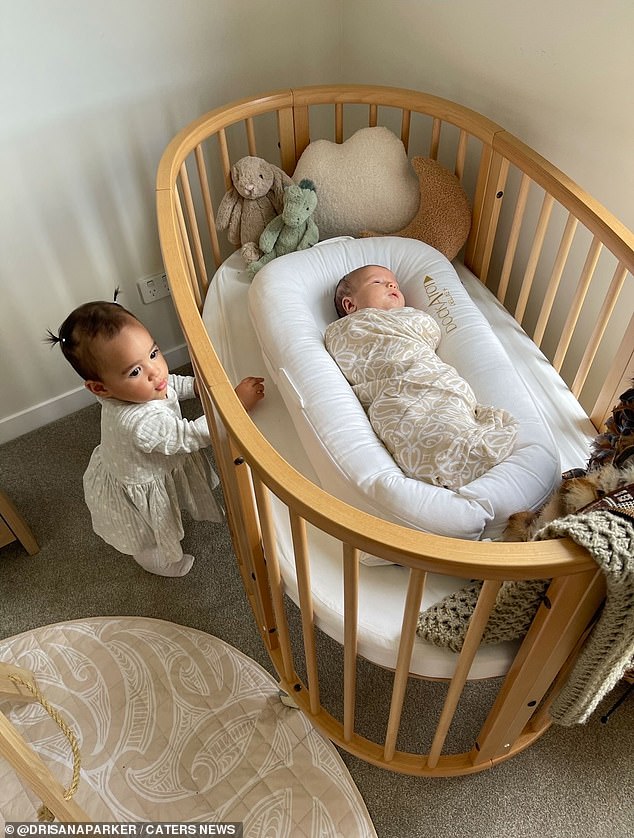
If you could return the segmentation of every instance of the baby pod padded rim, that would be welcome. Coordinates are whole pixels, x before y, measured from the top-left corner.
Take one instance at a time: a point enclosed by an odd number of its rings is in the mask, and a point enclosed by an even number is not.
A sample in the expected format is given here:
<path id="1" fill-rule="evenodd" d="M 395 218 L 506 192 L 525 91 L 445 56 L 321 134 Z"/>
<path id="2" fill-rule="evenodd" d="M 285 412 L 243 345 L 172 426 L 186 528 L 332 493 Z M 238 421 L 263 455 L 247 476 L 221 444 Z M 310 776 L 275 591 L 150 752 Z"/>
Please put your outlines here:
<path id="1" fill-rule="evenodd" d="M 561 471 L 555 442 L 534 401 L 486 319 L 468 295 L 450 262 L 431 246 L 415 240 L 398 237 L 329 240 L 316 247 L 276 259 L 257 274 L 249 290 L 249 312 L 270 374 L 279 388 L 322 487 L 355 506 L 384 518 L 429 532 L 466 539 L 499 536 L 512 512 L 541 506 L 556 485 Z M 397 275 L 407 305 L 429 312 L 442 330 L 437 354 L 471 384 L 479 403 L 504 408 L 519 420 L 520 431 L 512 454 L 481 477 L 454 491 L 405 476 L 374 432 L 356 396 L 323 345 L 324 328 L 336 317 L 333 302 L 335 286 L 342 276 L 362 264 L 381 264 Z"/>

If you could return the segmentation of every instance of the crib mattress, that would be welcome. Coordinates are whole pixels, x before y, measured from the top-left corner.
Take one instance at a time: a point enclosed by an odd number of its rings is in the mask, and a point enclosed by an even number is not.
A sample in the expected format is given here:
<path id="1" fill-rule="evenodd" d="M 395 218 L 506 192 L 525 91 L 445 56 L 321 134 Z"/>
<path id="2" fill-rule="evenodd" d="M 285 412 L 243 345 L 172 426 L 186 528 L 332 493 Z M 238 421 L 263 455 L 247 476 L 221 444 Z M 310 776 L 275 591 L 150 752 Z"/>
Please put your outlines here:
<path id="1" fill-rule="evenodd" d="M 262 433 L 292 466 L 320 486 L 321 481 L 301 441 L 281 393 L 270 375 L 248 312 L 248 298 L 251 282 L 239 253 L 234 253 L 218 270 L 211 285 L 204 305 L 203 319 L 219 357 L 234 384 L 247 375 L 263 375 L 267 380 L 266 399 L 252 412 L 252 419 Z M 496 336 L 528 390 L 533 393 L 540 420 L 552 435 L 562 470 L 584 466 L 594 431 L 589 420 L 562 380 L 513 319 L 478 280 L 462 264 L 455 264 L 460 279 L 479 309 L 494 328 Z M 383 666 L 395 667 L 408 575 L 407 569 L 393 566 L 362 566 L 360 572 L 359 615 L 359 654 Z M 337 641 L 343 643 L 343 597 L 340 545 L 325 534 L 309 527 L 309 539 L 315 620 L 316 624 Z M 432 646 L 417 638 L 412 658 L 411 672 L 428 677 L 452 677 L 456 656 L 449 651 Z M 273 501 L 280 565 L 287 593 L 297 604 L 298 595 L 288 517 L 285 507 Z M 505 673 L 515 652 L 515 643 L 481 646 L 471 669 L 470 678 L 491 677 Z M 429 576 L 421 607 L 421 611 L 463 585 L 464 580 L 436 574 Z M 316 246 L 321 249 L 336 243 L 332 241 Z"/>

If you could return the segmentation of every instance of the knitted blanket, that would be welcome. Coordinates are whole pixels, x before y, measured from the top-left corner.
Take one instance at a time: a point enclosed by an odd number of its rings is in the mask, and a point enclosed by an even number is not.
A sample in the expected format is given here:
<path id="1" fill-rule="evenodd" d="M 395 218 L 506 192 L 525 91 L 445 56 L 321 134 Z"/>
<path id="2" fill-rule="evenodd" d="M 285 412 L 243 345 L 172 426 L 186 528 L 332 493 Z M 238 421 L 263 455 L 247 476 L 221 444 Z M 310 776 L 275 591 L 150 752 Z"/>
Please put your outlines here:
<path id="1" fill-rule="evenodd" d="M 601 699 L 614 687 L 634 658 L 634 523 L 626 517 L 600 510 L 568 516 L 554 521 L 536 535 L 537 540 L 567 536 L 589 551 L 605 575 L 607 595 L 602 613 L 577 660 L 568 680 L 552 705 L 551 716 L 555 722 L 566 726 L 587 721 Z M 547 581 L 503 582 L 483 637 L 483 643 L 494 643 L 521 638 L 526 633 L 548 585 Z M 482 583 L 475 582 L 431 607 L 419 616 L 417 634 L 427 641 L 459 652 L 470 620 Z"/>
<path id="2" fill-rule="evenodd" d="M 617 683 L 631 664 L 634 654 L 634 522 L 610 512 L 596 511 L 570 516 L 553 522 L 537 534 L 538 539 L 568 536 L 589 551 L 605 575 L 606 585 L 606 601 L 602 612 L 575 664 L 571 674 L 552 705 L 550 712 L 554 722 L 567 726 L 577 723 L 585 723 L 600 701 Z"/>

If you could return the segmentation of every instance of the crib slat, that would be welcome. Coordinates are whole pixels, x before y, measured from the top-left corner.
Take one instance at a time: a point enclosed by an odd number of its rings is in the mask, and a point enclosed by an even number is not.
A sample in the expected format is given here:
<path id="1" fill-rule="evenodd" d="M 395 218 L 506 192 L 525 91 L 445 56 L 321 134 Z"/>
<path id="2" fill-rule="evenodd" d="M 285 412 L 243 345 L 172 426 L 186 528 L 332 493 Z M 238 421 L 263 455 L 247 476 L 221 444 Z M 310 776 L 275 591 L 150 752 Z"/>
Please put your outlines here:
<path id="1" fill-rule="evenodd" d="M 352 547 L 345 542 L 343 546 L 344 602 L 344 714 L 343 721 L 344 741 L 350 742 L 354 734 L 354 726 L 356 695 L 356 677 L 358 634 L 358 604 L 359 582 L 359 550 Z"/>
<path id="2" fill-rule="evenodd" d="M 548 224 L 554 203 L 553 197 L 546 193 L 543 202 L 534 237 L 533 244 L 525 270 L 524 276 L 515 310 L 514 316 L 518 323 L 522 323 L 526 307 L 532 286 L 536 269 L 543 246 Z"/>
<path id="3" fill-rule="evenodd" d="M 429 157 L 437 161 L 441 129 L 441 120 L 438 118 L 433 118 L 432 131 L 430 144 Z"/>
<path id="4" fill-rule="evenodd" d="M 204 205 L 206 222 L 211 243 L 213 257 L 216 268 L 220 266 L 222 260 L 221 255 L 217 231 L 215 224 L 215 216 L 212 203 L 203 152 L 200 143 L 195 149 L 195 156 L 199 178 L 199 182 Z M 205 281 L 203 288 L 206 295 L 209 282 Z"/>
<path id="5" fill-rule="evenodd" d="M 297 159 L 299 158 L 310 142 L 309 109 L 307 106 L 296 106 L 294 109 L 294 140 Z"/>
<path id="6" fill-rule="evenodd" d="M 196 352 L 191 352 L 194 375 L 198 382 L 200 399 L 208 422 L 216 464 L 222 484 L 227 513 L 227 519 L 233 542 L 238 566 L 248 598 L 264 643 L 270 654 L 279 650 L 278 636 L 273 630 L 275 622 L 254 501 L 253 488 L 249 468 L 239 454 L 215 408 L 210 396 L 208 380 L 196 357 Z"/>
<path id="7" fill-rule="evenodd" d="M 465 265 L 486 284 L 486 280 L 482 276 L 481 266 L 482 260 L 483 244 L 488 238 L 490 211 L 494 205 L 490 202 L 490 189 L 487 194 L 487 188 L 490 181 L 493 156 L 491 148 L 485 145 L 481 151 L 473 203 L 471 227 L 465 248 L 464 259 Z M 501 159 L 498 154 L 497 159 Z"/>
<path id="8" fill-rule="evenodd" d="M 525 173 L 522 177 L 512 224 L 508 239 L 506 251 L 497 293 L 498 300 L 504 304 L 508 287 L 510 276 L 521 229 L 531 181 Z"/>
<path id="9" fill-rule="evenodd" d="M 293 683 L 295 679 L 288 625 L 284 606 L 281 575 L 277 554 L 276 537 L 270 501 L 269 490 L 253 472 L 252 477 L 261 528 L 268 577 L 270 583 L 272 602 L 275 615 L 283 668 L 283 675 L 287 683 Z"/>
<path id="10" fill-rule="evenodd" d="M 278 129 L 278 133 L 280 145 L 280 166 L 284 172 L 290 176 L 294 172 L 297 160 L 295 140 L 295 128 L 293 110 L 292 108 L 281 108 L 277 113 Z"/>
<path id="11" fill-rule="evenodd" d="M 607 376 L 590 414 L 591 420 L 597 430 L 602 428 L 613 407 L 617 402 L 621 393 L 630 387 L 634 371 L 634 315 L 632 315 L 610 368 Z"/>
<path id="12" fill-rule="evenodd" d="M 376 104 L 371 104 L 369 107 L 369 121 L 368 123 L 369 127 L 376 127 L 378 120 L 378 108 Z"/>
<path id="13" fill-rule="evenodd" d="M 319 683 L 313 615 L 313 605 L 311 589 L 309 554 L 305 520 L 289 509 L 290 520 L 296 567 L 302 625 L 311 714 L 317 714 L 321 708 L 319 694 Z"/>
<path id="14" fill-rule="evenodd" d="M 193 240 L 193 249 L 195 261 L 197 268 L 196 274 L 199 285 L 205 292 L 208 286 L 208 278 L 203 253 L 198 224 L 186 165 L 184 162 L 181 168 L 181 180 L 183 188 L 185 200 L 185 205 L 189 222 L 190 234 Z"/>
<path id="15" fill-rule="evenodd" d="M 407 153 L 409 150 L 410 130 L 411 124 L 411 110 L 402 110 L 401 131 L 401 140 Z"/>
<path id="16" fill-rule="evenodd" d="M 494 154 L 491 167 L 492 184 L 495 184 L 493 191 L 486 196 L 482 217 L 486 219 L 486 225 L 483 229 L 484 234 L 480 240 L 479 251 L 476 255 L 481 259 L 479 278 L 486 284 L 493 251 L 493 246 L 502 208 L 502 200 L 509 170 L 509 161 Z"/>
<path id="17" fill-rule="evenodd" d="M 247 137 L 248 148 L 250 156 L 258 156 L 257 149 L 254 126 L 254 121 L 252 117 L 248 117 L 245 121 L 245 125 Z"/>
<path id="18" fill-rule="evenodd" d="M 465 130 L 461 130 L 460 132 L 458 145 L 454 172 L 457 178 L 462 181 L 463 177 L 467 146 L 468 139 L 468 135 Z"/>
<path id="19" fill-rule="evenodd" d="M 203 303 L 197 278 L 186 224 L 179 193 L 176 189 L 176 198 L 175 200 L 180 232 L 185 252 L 188 271 L 188 282 L 195 298 L 198 309 L 201 311 Z"/>
<path id="20" fill-rule="evenodd" d="M 339 102 L 335 104 L 335 142 L 339 144 L 343 143 L 343 104 Z"/>
<path id="21" fill-rule="evenodd" d="M 501 582 L 493 580 L 484 580 L 472 617 L 471 617 L 461 651 L 458 658 L 455 671 L 450 684 L 437 728 L 427 759 L 427 765 L 430 769 L 436 767 L 462 692 L 485 629 L 498 592 L 501 586 Z"/>
<path id="22" fill-rule="evenodd" d="M 533 336 L 533 340 L 537 346 L 541 346 L 546 327 L 550 316 L 563 272 L 571 247 L 578 224 L 578 220 L 570 213 L 568 217 L 550 277 Z"/>
<path id="23" fill-rule="evenodd" d="M 498 154 L 494 154 L 489 146 L 483 146 L 477 181 L 471 230 L 465 252 L 465 264 L 486 284 L 508 173 L 510 164 Z"/>
<path id="24" fill-rule="evenodd" d="M 531 717 L 528 726 L 530 730 L 537 731 L 544 727 L 548 727 L 551 721 L 550 716 L 550 710 L 554 698 L 565 684 L 573 669 L 578 655 L 589 637 L 601 613 L 600 611 L 595 614 L 595 618 L 589 623 L 586 631 L 581 634 L 563 666 L 551 685 L 547 694 L 536 711 Z"/>
<path id="25" fill-rule="evenodd" d="M 231 164 L 228 149 L 227 139 L 224 127 L 217 132 L 222 169 L 225 181 L 225 187 L 227 191 L 232 187 L 231 172 Z"/>
<path id="26" fill-rule="evenodd" d="M 602 243 L 599 238 L 595 236 L 590 247 L 574 297 L 558 344 L 552 364 L 556 371 L 559 372 L 568 349 L 586 296 L 602 249 Z"/>
<path id="27" fill-rule="evenodd" d="M 586 349 L 580 363 L 571 388 L 574 395 L 578 397 L 584 384 L 593 361 L 595 357 L 622 288 L 627 274 L 626 266 L 620 263 L 615 270 L 608 292 L 605 298 Z"/>
<path id="28" fill-rule="evenodd" d="M 396 665 L 388 723 L 384 748 L 384 758 L 387 763 L 394 757 L 406 686 L 409 674 L 412 652 L 416 635 L 416 630 L 426 578 L 426 572 L 418 569 L 411 569 L 409 578 Z"/>

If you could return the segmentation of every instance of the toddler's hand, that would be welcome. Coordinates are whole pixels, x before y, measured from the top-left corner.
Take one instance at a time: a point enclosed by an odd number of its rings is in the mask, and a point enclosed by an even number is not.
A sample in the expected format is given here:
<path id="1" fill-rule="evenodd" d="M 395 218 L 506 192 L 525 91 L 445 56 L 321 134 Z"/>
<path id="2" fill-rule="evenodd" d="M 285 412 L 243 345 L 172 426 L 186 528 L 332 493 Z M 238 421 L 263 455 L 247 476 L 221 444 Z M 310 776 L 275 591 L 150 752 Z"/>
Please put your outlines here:
<path id="1" fill-rule="evenodd" d="M 235 388 L 236 394 L 247 412 L 251 410 L 256 405 L 258 401 L 264 398 L 264 379 L 260 377 L 254 377 L 250 376 L 242 380 Z"/>

